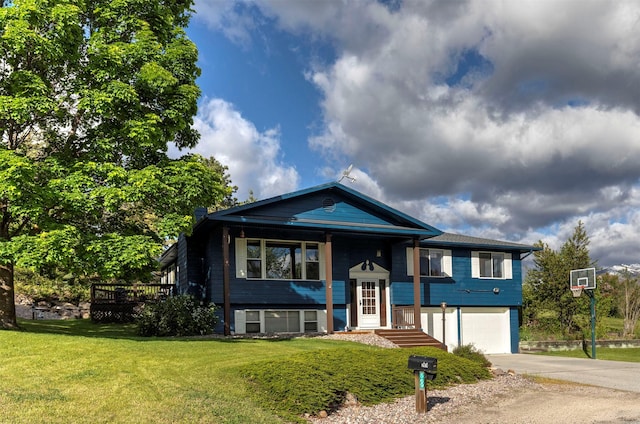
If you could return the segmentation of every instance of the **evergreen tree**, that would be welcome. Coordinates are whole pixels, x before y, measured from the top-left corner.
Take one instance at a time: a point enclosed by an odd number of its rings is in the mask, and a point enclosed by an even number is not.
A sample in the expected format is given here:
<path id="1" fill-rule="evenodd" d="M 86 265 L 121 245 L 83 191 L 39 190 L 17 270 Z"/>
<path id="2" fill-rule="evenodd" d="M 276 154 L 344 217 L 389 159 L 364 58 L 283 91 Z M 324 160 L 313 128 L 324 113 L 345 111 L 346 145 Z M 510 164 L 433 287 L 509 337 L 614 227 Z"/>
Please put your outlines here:
<path id="1" fill-rule="evenodd" d="M 529 321 L 541 326 L 548 330 L 558 330 L 567 335 L 574 334 L 584 329 L 584 322 L 577 321 L 578 315 L 589 315 L 589 300 L 585 295 L 575 299 L 569 289 L 570 274 L 571 270 L 595 267 L 595 262 L 591 260 L 588 247 L 590 242 L 583 223 L 580 221 L 574 230 L 573 234 L 563 245 L 559 251 L 555 251 L 541 241 L 535 244 L 543 249 L 534 253 L 534 262 L 535 268 L 529 271 L 526 278 L 524 291 L 527 295 L 527 310 L 524 315 Z"/>

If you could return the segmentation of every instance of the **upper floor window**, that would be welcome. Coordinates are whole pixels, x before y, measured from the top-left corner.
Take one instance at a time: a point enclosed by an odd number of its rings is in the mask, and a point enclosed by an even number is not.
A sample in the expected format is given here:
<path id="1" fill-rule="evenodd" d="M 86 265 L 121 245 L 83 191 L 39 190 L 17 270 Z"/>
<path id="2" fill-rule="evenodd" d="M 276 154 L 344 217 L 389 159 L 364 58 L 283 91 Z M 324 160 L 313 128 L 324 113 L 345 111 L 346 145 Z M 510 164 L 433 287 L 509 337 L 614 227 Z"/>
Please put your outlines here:
<path id="1" fill-rule="evenodd" d="M 295 241 L 270 240 L 258 239 L 236 239 L 236 260 L 237 276 L 251 279 L 302 280 L 321 280 L 320 253 L 320 243 Z"/>
<path id="2" fill-rule="evenodd" d="M 430 277 L 445 277 L 452 276 L 452 256 L 450 250 L 425 248 L 419 248 L 419 267 L 421 276 Z M 411 276 L 414 274 L 413 269 L 413 248 L 409 247 L 406 249 L 407 265 L 407 275 Z"/>
<path id="3" fill-rule="evenodd" d="M 443 269 L 443 259 L 444 255 L 443 250 L 433 249 L 420 249 L 420 276 L 431 276 L 440 277 L 444 276 Z"/>
<path id="4" fill-rule="evenodd" d="M 504 278 L 504 254 L 502 253 L 479 252 L 480 278 Z"/>
<path id="5" fill-rule="evenodd" d="M 510 253 L 498 252 L 472 252 L 472 277 L 476 278 L 499 279 L 512 279 L 512 259 Z"/>

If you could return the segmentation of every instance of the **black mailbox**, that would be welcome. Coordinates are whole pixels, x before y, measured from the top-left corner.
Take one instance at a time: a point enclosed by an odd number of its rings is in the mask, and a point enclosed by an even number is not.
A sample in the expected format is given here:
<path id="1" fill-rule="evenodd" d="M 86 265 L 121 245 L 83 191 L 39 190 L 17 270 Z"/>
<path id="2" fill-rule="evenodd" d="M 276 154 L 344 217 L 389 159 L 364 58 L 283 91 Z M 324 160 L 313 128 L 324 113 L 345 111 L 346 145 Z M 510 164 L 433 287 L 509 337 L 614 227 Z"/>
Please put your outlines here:
<path id="1" fill-rule="evenodd" d="M 432 380 L 436 378 L 437 372 L 437 358 L 411 355 L 408 360 L 408 369 L 416 371 L 424 371 L 426 376 L 427 380 Z"/>

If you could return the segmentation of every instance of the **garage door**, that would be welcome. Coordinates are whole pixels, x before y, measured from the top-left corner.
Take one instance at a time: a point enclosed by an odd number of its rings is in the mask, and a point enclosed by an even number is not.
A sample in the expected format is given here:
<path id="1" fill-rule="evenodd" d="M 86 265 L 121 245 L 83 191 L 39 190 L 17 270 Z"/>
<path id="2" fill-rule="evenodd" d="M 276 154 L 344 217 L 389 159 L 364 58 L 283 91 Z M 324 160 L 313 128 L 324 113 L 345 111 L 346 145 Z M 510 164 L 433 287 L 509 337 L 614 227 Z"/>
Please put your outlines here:
<path id="1" fill-rule="evenodd" d="M 462 344 L 466 345 L 471 343 L 477 348 L 487 354 L 500 353 L 511 353 L 510 326 L 510 316 L 508 308 L 461 308 L 461 336 Z"/>

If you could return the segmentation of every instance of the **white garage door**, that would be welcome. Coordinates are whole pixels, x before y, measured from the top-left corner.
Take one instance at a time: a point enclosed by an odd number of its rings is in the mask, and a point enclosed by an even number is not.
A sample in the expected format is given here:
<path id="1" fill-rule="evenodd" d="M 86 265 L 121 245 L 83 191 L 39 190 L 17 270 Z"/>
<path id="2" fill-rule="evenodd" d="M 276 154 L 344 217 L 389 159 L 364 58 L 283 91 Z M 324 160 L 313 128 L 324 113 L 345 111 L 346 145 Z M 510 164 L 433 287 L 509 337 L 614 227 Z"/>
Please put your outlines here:
<path id="1" fill-rule="evenodd" d="M 508 308 L 461 308 L 461 337 L 463 345 L 472 344 L 478 349 L 487 354 L 498 353 L 511 353 L 510 326 L 510 317 Z"/>

